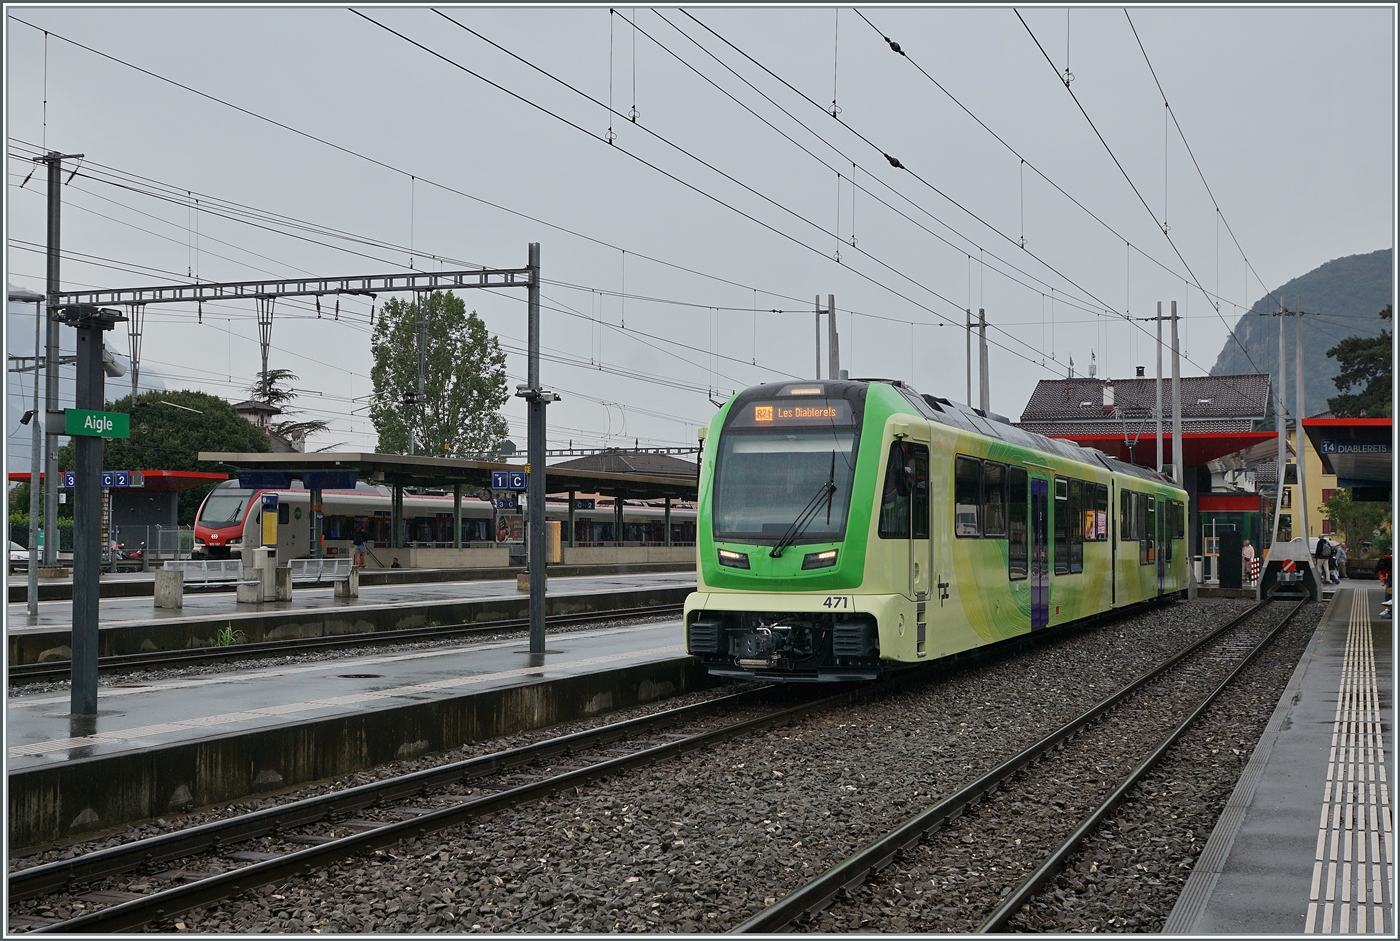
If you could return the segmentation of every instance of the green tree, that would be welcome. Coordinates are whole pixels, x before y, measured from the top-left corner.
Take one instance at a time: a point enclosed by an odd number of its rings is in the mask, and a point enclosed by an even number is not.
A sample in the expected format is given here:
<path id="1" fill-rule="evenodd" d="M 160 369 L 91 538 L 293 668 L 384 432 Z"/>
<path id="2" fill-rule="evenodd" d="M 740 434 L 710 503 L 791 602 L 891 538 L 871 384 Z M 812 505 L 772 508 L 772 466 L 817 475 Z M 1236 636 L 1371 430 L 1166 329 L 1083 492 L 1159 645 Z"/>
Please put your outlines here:
<path id="1" fill-rule="evenodd" d="M 153 391 L 140 394 L 133 409 L 130 395 L 107 404 L 107 410 L 131 413 L 131 438 L 106 440 L 103 451 L 103 468 L 113 470 L 170 470 L 227 472 L 228 468 L 197 460 L 200 451 L 233 452 L 268 452 L 271 445 L 265 433 L 238 414 L 229 403 L 213 395 L 193 390 Z M 179 499 L 179 521 L 183 526 L 191 524 L 200 503 L 211 487 L 201 487 L 181 492 Z M 73 450 L 71 442 L 59 450 L 59 467 L 66 470 L 73 468 Z"/>
<path id="2" fill-rule="evenodd" d="M 413 303 L 389 299 L 374 327 L 372 376 L 374 397 L 369 413 L 378 434 L 378 450 L 387 453 L 408 453 L 411 433 L 418 453 L 436 456 L 462 456 L 495 452 L 509 429 L 500 409 L 507 399 L 504 353 L 474 310 L 468 315 L 463 300 L 450 293 L 436 292 Z M 416 402 L 418 383 L 418 350 L 415 333 L 421 304 L 426 321 L 424 401 Z"/>
<path id="3" fill-rule="evenodd" d="M 254 400 L 282 409 L 282 420 L 271 422 L 271 431 L 290 440 L 300 437 L 306 437 L 327 429 L 328 421 L 316 419 L 308 420 L 295 418 L 296 411 L 289 407 L 291 402 L 299 396 L 288 384 L 300 378 L 287 369 L 269 369 L 265 377 L 261 373 L 247 389 Z"/>
<path id="4" fill-rule="evenodd" d="M 1337 359 L 1341 372 L 1333 381 L 1342 394 L 1328 399 L 1328 408 L 1335 417 L 1388 417 L 1393 415 L 1393 370 L 1390 331 L 1383 329 L 1379 337 L 1352 336 L 1344 339 L 1327 351 L 1326 356 Z M 1381 319 L 1388 321 L 1393 317 L 1393 305 L 1388 305 L 1378 313 Z M 1351 395 L 1348 390 L 1360 386 L 1362 391 Z"/>
<path id="5" fill-rule="evenodd" d="M 1377 542 L 1376 532 L 1389 533 L 1393 507 L 1390 502 L 1371 501 L 1359 502 L 1353 501 L 1349 489 L 1341 488 L 1334 491 L 1330 499 L 1323 503 L 1324 516 L 1333 521 L 1333 532 L 1342 534 L 1348 546 L 1349 555 L 1359 558 L 1362 552 L 1361 547 L 1362 541 Z M 1367 554 L 1374 557 L 1379 556 L 1379 552 L 1374 551 Z"/>

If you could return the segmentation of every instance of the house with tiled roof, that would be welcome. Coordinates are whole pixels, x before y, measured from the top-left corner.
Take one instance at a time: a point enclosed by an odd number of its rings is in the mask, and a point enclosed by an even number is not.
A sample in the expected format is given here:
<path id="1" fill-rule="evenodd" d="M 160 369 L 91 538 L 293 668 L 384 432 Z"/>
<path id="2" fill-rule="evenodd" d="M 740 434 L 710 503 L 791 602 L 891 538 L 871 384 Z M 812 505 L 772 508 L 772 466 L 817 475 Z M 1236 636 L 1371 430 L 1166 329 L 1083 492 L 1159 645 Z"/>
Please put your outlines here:
<path id="1" fill-rule="evenodd" d="M 1201 525 L 1221 520 L 1259 545 L 1264 545 L 1265 499 L 1258 491 L 1261 476 L 1253 469 L 1277 454 L 1269 374 L 1241 374 L 1217 376 L 1187 376 L 1180 379 L 1183 485 L 1190 495 L 1191 554 L 1201 553 Z M 1120 459 L 1144 466 L 1157 466 L 1158 380 L 1140 375 L 1136 378 L 1108 380 L 1093 378 L 1046 379 L 1039 382 L 1016 425 L 1022 429 L 1096 448 Z M 1171 467 L 1173 449 L 1171 381 L 1164 378 L 1161 383 L 1161 414 L 1164 467 Z M 1266 475 L 1276 479 L 1278 470 L 1270 463 Z"/>

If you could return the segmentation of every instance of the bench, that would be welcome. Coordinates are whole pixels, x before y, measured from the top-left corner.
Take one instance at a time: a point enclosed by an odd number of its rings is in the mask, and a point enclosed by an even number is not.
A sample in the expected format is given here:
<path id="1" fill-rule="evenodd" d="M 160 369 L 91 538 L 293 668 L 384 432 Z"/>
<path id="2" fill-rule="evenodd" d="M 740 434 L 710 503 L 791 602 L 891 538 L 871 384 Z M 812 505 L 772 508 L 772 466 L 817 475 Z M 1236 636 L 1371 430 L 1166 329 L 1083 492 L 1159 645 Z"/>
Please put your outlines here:
<path id="1" fill-rule="evenodd" d="M 287 565 L 293 582 L 299 581 L 317 583 L 328 581 L 335 583 L 335 597 L 340 598 L 358 597 L 358 573 L 353 566 L 353 560 L 349 558 L 303 558 L 289 561 Z"/>
<path id="2" fill-rule="evenodd" d="M 352 560 L 348 558 L 302 558 L 290 560 L 286 565 L 291 571 L 293 581 L 305 581 L 314 582 L 343 580 L 349 577 L 352 566 Z"/>
<path id="3" fill-rule="evenodd" d="M 183 608 L 183 594 L 186 584 L 215 585 L 233 585 L 239 594 L 239 601 L 244 601 L 248 596 L 248 586 L 258 586 L 261 582 L 255 578 L 245 578 L 241 560 L 171 560 L 155 571 L 154 602 L 156 608 Z"/>
<path id="4" fill-rule="evenodd" d="M 242 560 L 192 560 L 166 561 L 163 565 L 163 571 L 181 571 L 184 583 L 208 585 L 215 583 L 226 583 L 244 581 Z"/>

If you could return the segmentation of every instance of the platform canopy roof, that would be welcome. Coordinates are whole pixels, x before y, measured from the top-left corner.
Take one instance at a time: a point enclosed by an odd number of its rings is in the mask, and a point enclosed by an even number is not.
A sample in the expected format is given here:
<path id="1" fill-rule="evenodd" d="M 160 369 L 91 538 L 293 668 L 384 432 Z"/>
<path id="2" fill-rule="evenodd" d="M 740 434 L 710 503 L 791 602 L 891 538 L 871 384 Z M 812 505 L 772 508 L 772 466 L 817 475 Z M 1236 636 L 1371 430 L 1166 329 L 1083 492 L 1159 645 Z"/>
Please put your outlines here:
<path id="1" fill-rule="evenodd" d="M 1349 418 L 1315 417 L 1302 420 L 1303 429 L 1320 457 L 1325 470 L 1338 476 L 1338 486 L 1355 490 L 1383 491 L 1387 496 L 1391 489 L 1394 471 L 1393 422 L 1391 418 Z M 1370 494 L 1376 499 L 1385 499 L 1380 493 Z"/>
<path id="2" fill-rule="evenodd" d="M 274 472 L 297 478 L 308 473 L 354 473 L 358 480 L 407 487 L 440 488 L 461 484 L 471 492 L 490 488 L 492 471 L 521 471 L 522 465 L 466 459 L 359 452 L 268 453 L 199 452 L 200 461 L 221 463 L 235 472 Z M 570 492 L 596 493 L 637 500 L 673 499 L 696 500 L 698 484 L 694 476 L 610 472 L 560 467 L 546 467 L 546 492 L 553 494 Z"/>

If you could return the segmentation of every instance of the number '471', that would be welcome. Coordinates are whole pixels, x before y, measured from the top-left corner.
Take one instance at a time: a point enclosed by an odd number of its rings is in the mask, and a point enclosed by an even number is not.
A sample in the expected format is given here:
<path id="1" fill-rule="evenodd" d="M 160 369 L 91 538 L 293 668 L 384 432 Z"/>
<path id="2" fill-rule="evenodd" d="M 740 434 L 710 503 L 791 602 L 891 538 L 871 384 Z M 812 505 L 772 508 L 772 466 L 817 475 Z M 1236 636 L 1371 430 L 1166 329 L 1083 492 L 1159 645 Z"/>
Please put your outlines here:
<path id="1" fill-rule="evenodd" d="M 833 609 L 839 608 L 842 609 L 850 609 L 850 601 L 849 597 L 841 596 L 828 596 L 823 603 L 826 608 Z"/>

